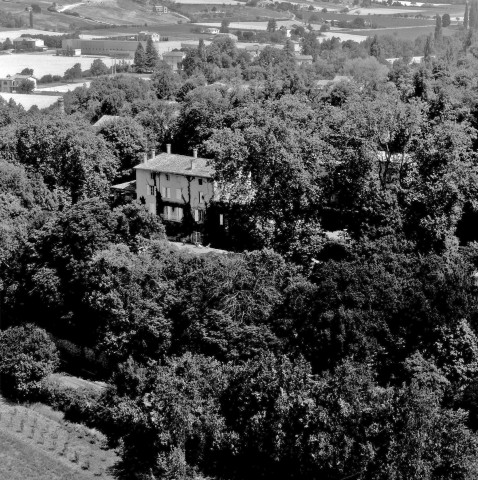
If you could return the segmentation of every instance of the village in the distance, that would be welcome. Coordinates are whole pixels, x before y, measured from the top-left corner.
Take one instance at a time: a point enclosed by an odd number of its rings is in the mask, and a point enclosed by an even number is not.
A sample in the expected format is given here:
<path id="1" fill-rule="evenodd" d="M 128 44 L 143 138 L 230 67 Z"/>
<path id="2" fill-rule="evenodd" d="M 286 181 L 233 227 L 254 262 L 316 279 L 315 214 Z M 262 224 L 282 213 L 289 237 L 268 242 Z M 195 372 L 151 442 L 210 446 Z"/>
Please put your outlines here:
<path id="1" fill-rule="evenodd" d="M 68 0 L 64 1 L 0 0 L 0 480 L 477 480 L 478 472 L 478 0 L 458 0 L 448 3 L 388 0 L 275 1 L 269 0 Z"/>

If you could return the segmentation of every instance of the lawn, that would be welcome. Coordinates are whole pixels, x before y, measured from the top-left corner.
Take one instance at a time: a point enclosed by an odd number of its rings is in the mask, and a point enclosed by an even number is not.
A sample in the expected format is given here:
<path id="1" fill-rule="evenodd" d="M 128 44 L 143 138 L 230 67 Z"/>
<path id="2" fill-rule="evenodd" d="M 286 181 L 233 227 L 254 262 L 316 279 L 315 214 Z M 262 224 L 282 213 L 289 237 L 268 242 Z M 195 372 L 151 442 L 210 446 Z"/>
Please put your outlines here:
<path id="1" fill-rule="evenodd" d="M 40 404 L 36 404 L 30 407 L 10 405 L 0 400 L 0 480 L 91 480 L 92 478 L 113 479 L 110 473 L 111 468 L 118 459 L 115 452 L 106 448 L 104 436 L 99 432 L 80 425 L 65 421 L 62 414 Z"/>

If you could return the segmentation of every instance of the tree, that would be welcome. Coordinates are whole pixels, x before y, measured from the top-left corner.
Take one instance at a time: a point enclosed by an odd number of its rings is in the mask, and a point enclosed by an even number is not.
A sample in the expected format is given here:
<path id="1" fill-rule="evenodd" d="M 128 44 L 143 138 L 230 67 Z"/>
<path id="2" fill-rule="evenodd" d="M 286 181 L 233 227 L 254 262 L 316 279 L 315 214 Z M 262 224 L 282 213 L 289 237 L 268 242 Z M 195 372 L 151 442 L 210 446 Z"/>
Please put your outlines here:
<path id="1" fill-rule="evenodd" d="M 98 132 L 106 141 L 111 150 L 117 158 L 120 165 L 120 170 L 131 176 L 132 168 L 142 161 L 142 156 L 146 149 L 146 141 L 144 129 L 137 121 L 131 118 L 120 118 L 102 125 Z"/>
<path id="2" fill-rule="evenodd" d="M 98 58 L 93 61 L 90 67 L 90 72 L 92 76 L 97 76 L 106 75 L 109 73 L 109 69 L 106 65 L 102 60 Z"/>
<path id="3" fill-rule="evenodd" d="M 141 42 L 139 42 L 134 56 L 134 63 L 135 67 L 138 72 L 142 72 L 146 64 L 146 53 L 143 46 Z"/>
<path id="4" fill-rule="evenodd" d="M 29 15 L 29 24 L 30 28 L 33 28 L 34 27 L 33 16 L 33 10 L 30 10 Z"/>
<path id="5" fill-rule="evenodd" d="M 220 32 L 223 33 L 229 33 L 229 26 L 230 22 L 228 20 L 224 19 L 223 19 L 221 23 Z"/>
<path id="6" fill-rule="evenodd" d="M 451 19 L 449 14 L 447 13 L 445 13 L 442 17 L 442 25 L 444 28 L 449 27 L 451 23 Z"/>
<path id="7" fill-rule="evenodd" d="M 45 331 L 31 324 L 22 326 L 12 327 L 0 332 L 0 374 L 2 389 L 5 393 L 23 399 L 39 391 L 41 381 L 59 366 L 59 355 L 53 342 Z"/>
<path id="8" fill-rule="evenodd" d="M 144 66 L 149 69 L 153 70 L 157 67 L 159 60 L 159 55 L 157 49 L 156 49 L 151 37 L 150 36 L 147 41 L 145 53 L 145 57 Z"/>
<path id="9" fill-rule="evenodd" d="M 157 69 L 151 77 L 151 86 L 158 99 L 167 100 L 173 100 L 181 85 L 181 80 L 178 74 L 172 71 L 171 67 L 164 62 L 160 62 Z"/>
<path id="10" fill-rule="evenodd" d="M 433 44 L 431 35 L 430 35 L 428 36 L 427 36 L 424 49 L 424 59 L 425 61 L 429 61 L 431 58 L 431 57 L 433 50 Z"/>
<path id="11" fill-rule="evenodd" d="M 376 58 L 376 59 L 380 59 L 381 57 L 381 49 L 378 37 L 379 36 L 375 35 L 374 36 L 370 45 L 370 55 Z"/>
<path id="12" fill-rule="evenodd" d="M 34 70 L 30 68 L 24 68 L 20 73 L 20 75 L 26 75 L 33 76 Z"/>
<path id="13" fill-rule="evenodd" d="M 277 23 L 275 19 L 270 19 L 268 22 L 267 27 L 267 31 L 270 33 L 272 33 L 276 31 L 277 29 Z"/>
<path id="14" fill-rule="evenodd" d="M 34 90 L 35 86 L 35 83 L 31 80 L 27 79 L 23 79 L 17 84 L 16 91 L 18 93 L 22 93 L 26 94 L 30 93 Z"/>
<path id="15" fill-rule="evenodd" d="M 82 70 L 81 65 L 82 64 L 78 63 L 71 67 L 72 68 L 66 70 L 63 78 L 64 78 L 65 81 L 73 81 L 82 78 Z"/>
<path id="16" fill-rule="evenodd" d="M 437 14 L 436 17 L 436 24 L 434 33 L 434 37 L 435 41 L 437 41 L 441 40 L 442 36 L 442 21 L 441 16 Z"/>
<path id="17" fill-rule="evenodd" d="M 472 0 L 469 12 L 469 22 L 468 20 L 470 30 L 474 30 L 477 28 L 478 22 L 478 16 L 477 5 L 476 1 Z"/>
<path id="18" fill-rule="evenodd" d="M 5 41 L 4 43 L 3 41 L 3 50 L 9 50 L 13 48 L 13 42 L 7 37 Z"/>

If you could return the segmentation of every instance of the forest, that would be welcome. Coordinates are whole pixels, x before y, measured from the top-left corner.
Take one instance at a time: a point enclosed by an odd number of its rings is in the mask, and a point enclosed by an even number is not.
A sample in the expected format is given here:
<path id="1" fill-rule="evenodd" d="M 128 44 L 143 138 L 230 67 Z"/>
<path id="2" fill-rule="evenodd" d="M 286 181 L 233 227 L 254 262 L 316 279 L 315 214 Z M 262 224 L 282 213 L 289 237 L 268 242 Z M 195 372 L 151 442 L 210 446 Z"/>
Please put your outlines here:
<path id="1" fill-rule="evenodd" d="M 66 95 L 64 115 L 56 109 L 26 111 L 13 103 L 0 103 L 0 304 L 1 311 L 0 358 L 2 394 L 21 402 L 44 401 L 64 410 L 68 417 L 100 429 L 120 452 L 117 479 L 245 480 L 250 479 L 470 480 L 478 477 L 478 42 L 470 29 L 445 38 L 438 29 L 434 39 L 423 38 L 414 43 L 379 37 L 361 43 L 304 39 L 303 52 L 314 56 L 313 64 L 298 66 L 288 45 L 282 50 L 266 48 L 254 59 L 224 38 L 188 51 L 179 73 L 156 60 L 150 82 L 126 75 L 100 77 Z M 193 147 L 213 164 L 229 219 L 228 254 L 195 255 L 177 250 L 167 240 L 161 218 L 148 213 L 139 202 L 111 202 L 110 185 L 132 178 L 132 170 L 147 150 L 163 151 L 168 142 L 175 153 L 191 154 Z M 48 383 L 48 374 L 58 368 L 107 381 L 104 393 L 60 391 Z M 69 344 L 94 354 L 76 357 L 64 345 Z M 105 114 L 120 117 L 97 128 L 93 124 Z M 320 81 L 337 75 L 345 77 L 324 87 Z M 410 55 L 421 51 L 422 62 L 410 63 Z M 384 60 L 389 56 L 400 57 L 391 65 Z"/>

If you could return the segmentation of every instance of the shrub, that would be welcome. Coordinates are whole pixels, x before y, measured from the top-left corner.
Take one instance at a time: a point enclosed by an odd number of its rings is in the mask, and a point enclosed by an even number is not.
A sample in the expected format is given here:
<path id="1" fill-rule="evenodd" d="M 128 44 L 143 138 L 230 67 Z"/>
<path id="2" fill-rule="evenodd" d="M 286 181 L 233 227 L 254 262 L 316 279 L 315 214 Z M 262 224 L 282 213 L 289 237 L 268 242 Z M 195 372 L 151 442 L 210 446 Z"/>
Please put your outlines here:
<path id="1" fill-rule="evenodd" d="M 39 392 L 41 383 L 44 378 L 55 370 L 59 363 L 59 358 L 57 350 L 53 342 L 45 331 L 30 324 L 12 327 L 0 333 L 0 372 L 2 391 L 8 395 L 20 398 L 31 397 Z"/>

